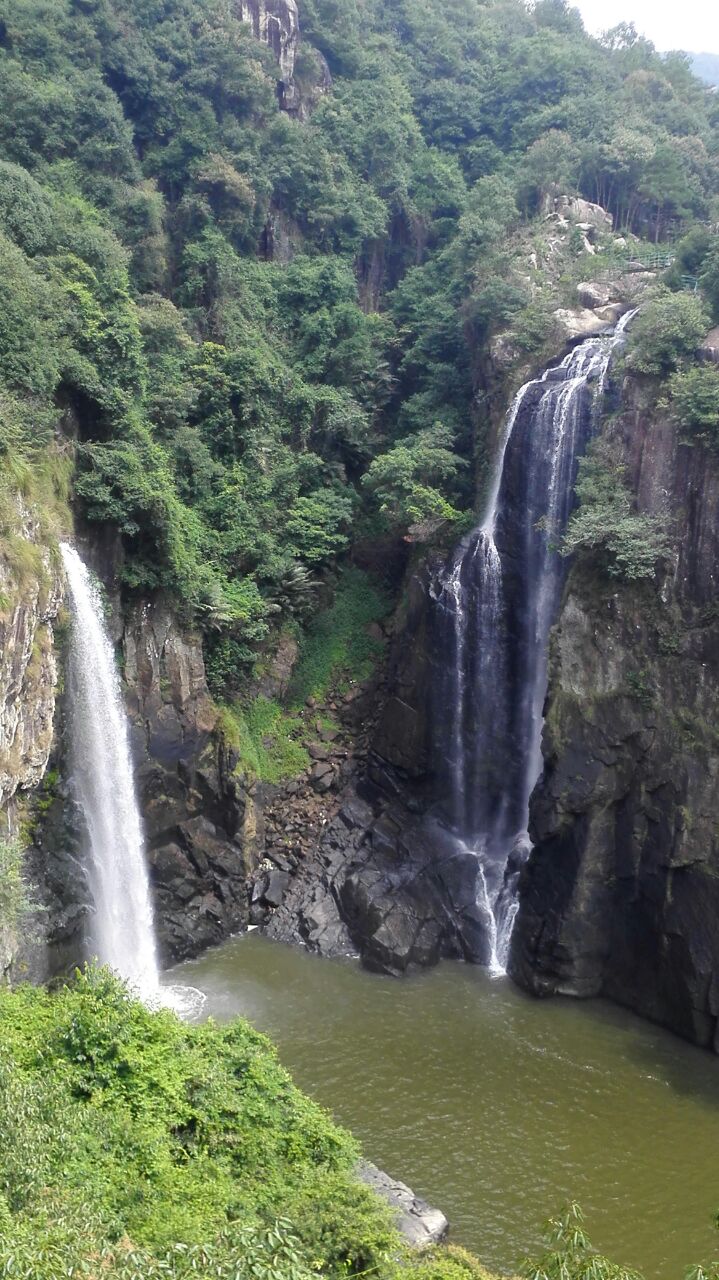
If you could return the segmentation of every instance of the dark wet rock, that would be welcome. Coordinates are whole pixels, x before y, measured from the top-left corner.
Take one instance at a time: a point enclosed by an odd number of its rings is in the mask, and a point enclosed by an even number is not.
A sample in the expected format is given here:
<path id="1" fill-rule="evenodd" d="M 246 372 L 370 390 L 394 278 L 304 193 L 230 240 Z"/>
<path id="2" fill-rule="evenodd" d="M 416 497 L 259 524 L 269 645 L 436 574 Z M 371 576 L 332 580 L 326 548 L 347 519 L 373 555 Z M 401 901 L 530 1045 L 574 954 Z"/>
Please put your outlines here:
<path id="1" fill-rule="evenodd" d="M 146 602 L 128 613 L 123 634 L 124 670 L 140 798 L 145 820 L 160 953 L 165 962 L 184 958 L 218 942 L 248 922 L 247 883 L 258 860 L 262 838 L 261 819 L 254 795 L 234 773 L 234 762 L 215 731 L 216 714 L 208 694 L 199 636 L 181 631 L 163 600 Z"/>
<path id="2" fill-rule="evenodd" d="M 660 514 L 677 539 L 677 555 L 655 584 L 621 586 L 578 565 L 573 571 L 551 648 L 550 684 L 543 746 L 545 769 L 532 801 L 531 828 L 536 845 L 523 875 L 512 960 L 514 978 L 533 992 L 607 996 L 701 1044 L 719 1049 L 719 844 L 715 817 L 719 762 L 719 621 L 716 610 L 719 551 L 719 467 L 701 448 L 681 445 L 669 421 L 644 407 L 636 394 L 610 432 L 615 448 L 625 456 L 641 510 Z"/>
<path id="3" fill-rule="evenodd" d="M 447 1236 L 449 1229 L 448 1220 L 440 1210 L 432 1208 L 428 1203 L 419 1197 L 404 1183 L 391 1177 L 369 1161 L 361 1160 L 356 1169 L 360 1179 L 368 1185 L 397 1212 L 396 1224 L 399 1231 L 413 1248 L 421 1248 L 441 1242 Z"/>
<path id="4" fill-rule="evenodd" d="M 373 804 L 349 787 L 335 816 L 326 826 L 318 844 L 300 865 L 280 906 L 265 926 L 270 938 L 302 945 L 327 956 L 359 954 L 365 967 L 388 974 L 400 974 L 414 968 L 435 964 L 444 954 L 481 962 L 487 961 L 486 923 L 477 907 L 477 863 L 440 825 L 417 819 L 387 803 L 386 797 L 376 796 Z"/>

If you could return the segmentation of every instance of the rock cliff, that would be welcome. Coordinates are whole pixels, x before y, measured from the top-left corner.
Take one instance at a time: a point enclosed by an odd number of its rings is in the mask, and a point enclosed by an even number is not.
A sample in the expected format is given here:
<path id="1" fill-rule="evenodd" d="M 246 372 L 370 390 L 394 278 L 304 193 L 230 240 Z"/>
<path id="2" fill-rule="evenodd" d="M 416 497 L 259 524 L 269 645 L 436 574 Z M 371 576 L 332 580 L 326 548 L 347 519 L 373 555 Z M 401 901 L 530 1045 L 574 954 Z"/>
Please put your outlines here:
<path id="1" fill-rule="evenodd" d="M 293 80 L 299 37 L 299 20 L 296 0 L 238 0 L 238 15 L 241 20 L 249 24 L 256 38 L 267 44 L 272 50 L 279 66 L 281 75 L 280 88 L 283 107 L 290 109 L 294 104 L 297 91 Z"/>
<path id="2" fill-rule="evenodd" d="M 719 465 L 704 449 L 681 444 L 670 421 L 652 405 L 647 388 L 632 380 L 625 387 L 623 412 L 606 428 L 613 445 L 625 455 L 639 510 L 663 515 L 676 547 L 676 556 L 655 585 L 618 585 L 583 563 L 573 569 L 553 639 L 543 750 L 545 771 L 532 799 L 531 826 L 535 847 L 524 875 L 512 962 L 513 977 L 534 993 L 603 994 L 719 1052 L 719 835 L 716 812 L 719 753 L 719 620 L 716 576 L 719 563 Z"/>
<path id="3" fill-rule="evenodd" d="M 133 606 L 126 615 L 122 637 L 124 669 L 140 800 L 145 820 L 160 952 L 165 963 L 192 955 L 248 922 L 247 881 L 257 859 L 258 811 L 251 792 L 234 773 L 235 760 L 215 732 L 216 712 L 208 693 L 199 635 L 181 630 L 171 609 L 161 598 Z"/>
<path id="4" fill-rule="evenodd" d="M 37 518 L 18 496 L 15 502 L 16 528 L 0 553 L 0 812 L 17 793 L 27 791 L 37 785 L 45 770 L 52 745 L 57 677 L 53 631 L 63 597 L 62 579 L 53 555 L 41 538 Z"/>
<path id="5" fill-rule="evenodd" d="M 19 494 L 4 494 L 3 537 L 0 543 L 0 835 L 16 834 L 26 799 L 44 775 L 53 744 L 57 683 L 54 633 L 63 598 L 63 586 L 57 563 L 44 537 L 38 516 Z M 20 942 L 13 932 L 0 930 L 0 978 L 7 973 L 16 957 Z"/>

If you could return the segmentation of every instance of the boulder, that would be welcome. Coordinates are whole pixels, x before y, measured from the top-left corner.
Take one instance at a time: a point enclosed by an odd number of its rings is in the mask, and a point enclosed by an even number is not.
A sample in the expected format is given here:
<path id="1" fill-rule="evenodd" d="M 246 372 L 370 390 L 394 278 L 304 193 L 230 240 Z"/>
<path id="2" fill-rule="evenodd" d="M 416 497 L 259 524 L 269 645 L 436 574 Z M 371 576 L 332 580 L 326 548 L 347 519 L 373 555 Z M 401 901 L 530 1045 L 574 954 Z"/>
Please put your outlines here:
<path id="1" fill-rule="evenodd" d="M 608 324 L 615 325 L 627 309 L 623 303 L 614 302 L 596 309 L 596 313 L 597 317 Z"/>
<path id="2" fill-rule="evenodd" d="M 369 1161 L 361 1160 L 356 1169 L 359 1179 L 372 1188 L 396 1213 L 396 1227 L 413 1248 L 423 1248 L 440 1242 L 448 1235 L 449 1223 L 444 1214 L 419 1197 L 404 1183 L 391 1177 Z"/>
<path id="3" fill-rule="evenodd" d="M 553 317 L 561 338 L 567 342 L 573 341 L 597 335 L 606 331 L 608 326 L 606 321 L 602 320 L 594 311 L 587 309 L 571 309 L 559 308 L 553 312 Z"/>
<path id="4" fill-rule="evenodd" d="M 592 202 L 576 197 L 562 196 L 555 201 L 555 211 L 562 216 L 568 217 L 581 225 L 605 232 L 613 230 L 613 219 L 611 214 L 601 206 Z"/>
<path id="5" fill-rule="evenodd" d="M 719 364 L 719 326 L 711 330 L 703 341 L 699 350 L 699 356 L 702 361 L 706 363 L 710 363 Z"/>
<path id="6" fill-rule="evenodd" d="M 578 299 L 583 308 L 594 309 L 605 306 L 609 303 L 611 296 L 611 291 L 607 286 L 594 282 L 582 282 L 577 285 L 577 293 Z"/>

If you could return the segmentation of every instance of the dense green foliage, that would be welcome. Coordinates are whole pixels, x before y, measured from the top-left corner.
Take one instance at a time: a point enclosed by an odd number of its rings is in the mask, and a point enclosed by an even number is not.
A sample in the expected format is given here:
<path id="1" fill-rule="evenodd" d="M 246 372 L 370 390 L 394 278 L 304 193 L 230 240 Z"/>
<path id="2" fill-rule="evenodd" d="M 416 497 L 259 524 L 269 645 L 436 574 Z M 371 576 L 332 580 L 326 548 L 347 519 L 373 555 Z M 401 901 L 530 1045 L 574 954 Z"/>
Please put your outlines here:
<path id="1" fill-rule="evenodd" d="M 150 1012 L 105 972 L 90 971 L 56 994 L 29 988 L 0 993 L 0 1274 L 44 1280 L 101 1273 L 110 1277 L 205 1275 L 303 1280 L 315 1271 L 341 1275 L 385 1266 L 398 1245 L 387 1210 L 351 1174 L 357 1153 L 352 1139 L 294 1087 L 268 1042 L 240 1020 L 223 1027 L 183 1025 L 171 1012 Z"/>
<path id="2" fill-rule="evenodd" d="M 226 742 L 237 753 L 239 770 L 243 775 L 274 783 L 300 774 L 310 763 L 306 743 L 316 740 L 314 702 L 330 695 L 340 697 L 347 694 L 355 685 L 369 677 L 381 652 L 381 643 L 369 631 L 386 614 L 388 601 L 363 571 L 349 565 L 333 585 L 331 603 L 319 610 L 299 638 L 297 660 L 283 704 L 260 693 L 249 699 L 237 699 L 220 707 L 220 727 Z"/>
<path id="3" fill-rule="evenodd" d="M 0 930 L 14 931 L 31 909 L 30 897 L 22 875 L 23 849 L 22 842 L 16 839 L 0 839 Z"/>
<path id="4" fill-rule="evenodd" d="M 673 371 L 688 357 L 693 357 L 709 326 L 710 318 L 701 297 L 693 293 L 667 293 L 662 294 L 643 306 L 630 331 L 627 360 L 629 367 L 643 373 L 661 376 Z"/>
<path id="5" fill-rule="evenodd" d="M 579 506 L 571 516 L 561 547 L 561 554 L 568 555 L 580 550 L 597 554 L 611 575 L 631 581 L 653 577 L 659 559 L 669 554 L 671 543 L 665 523 L 660 518 L 635 511 L 633 496 L 625 480 L 625 468 L 610 441 L 601 436 L 590 447 L 585 457 L 580 460 L 576 493 Z"/>
<path id="6" fill-rule="evenodd" d="M 715 449 L 719 449 L 719 366 L 710 365 L 695 365 L 674 373 L 667 382 L 667 399 L 673 418 L 678 422 L 686 440 L 697 440 Z"/>
<path id="7" fill-rule="evenodd" d="M 619 225 L 655 239 L 684 221 L 710 219 L 717 182 L 719 105 L 678 57 L 661 58 L 626 26 L 595 42 L 562 1 L 466 0 L 438 6 L 431 0 L 304 0 L 296 81 L 312 114 L 301 122 L 280 109 L 274 56 L 221 0 L 175 0 L 171 6 L 136 0 L 5 0 L 0 15 L 0 454 L 34 458 L 58 432 L 74 441 L 74 494 L 84 517 L 117 525 L 123 536 L 127 590 L 167 589 L 204 628 L 216 690 L 236 684 L 275 622 L 311 613 L 313 585 L 370 519 L 398 530 L 423 521 L 431 529 L 473 506 L 474 468 L 484 466 L 474 392 L 476 354 L 495 331 L 512 323 L 520 351 L 540 347 L 548 325 L 538 281 L 526 276 L 527 226 L 546 198 L 565 190 L 605 202 Z M 701 278 L 719 293 L 716 250 L 706 243 Z M 334 84 L 322 94 L 318 51 L 328 60 Z"/>

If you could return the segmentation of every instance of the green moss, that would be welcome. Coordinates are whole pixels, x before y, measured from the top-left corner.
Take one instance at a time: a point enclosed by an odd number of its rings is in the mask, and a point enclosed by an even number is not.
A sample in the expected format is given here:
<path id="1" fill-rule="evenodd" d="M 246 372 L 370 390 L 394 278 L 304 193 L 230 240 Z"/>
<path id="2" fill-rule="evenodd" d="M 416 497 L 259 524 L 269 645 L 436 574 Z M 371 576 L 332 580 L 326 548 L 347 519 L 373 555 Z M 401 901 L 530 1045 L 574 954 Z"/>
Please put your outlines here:
<path id="1" fill-rule="evenodd" d="M 311 761 L 302 741 L 304 726 L 273 700 L 260 696 L 246 705 L 235 704 L 222 707 L 220 713 L 220 727 L 227 740 L 239 755 L 238 772 L 255 779 L 276 784 L 303 772 Z"/>
<path id="2" fill-rule="evenodd" d="M 386 615 L 390 604 L 387 595 L 362 571 L 351 566 L 345 570 L 339 581 L 332 604 L 317 615 L 305 632 L 300 643 L 299 657 L 288 695 L 289 704 L 299 706 L 310 696 L 323 698 L 331 687 L 339 692 L 346 691 L 352 682 L 361 682 L 369 677 L 382 651 L 382 645 L 368 634 L 369 626 Z"/>
<path id="3" fill-rule="evenodd" d="M 32 909 L 31 899 L 22 873 L 23 863 L 23 851 L 21 841 L 14 839 L 0 839 L 0 928 L 11 931 L 15 930 Z"/>

